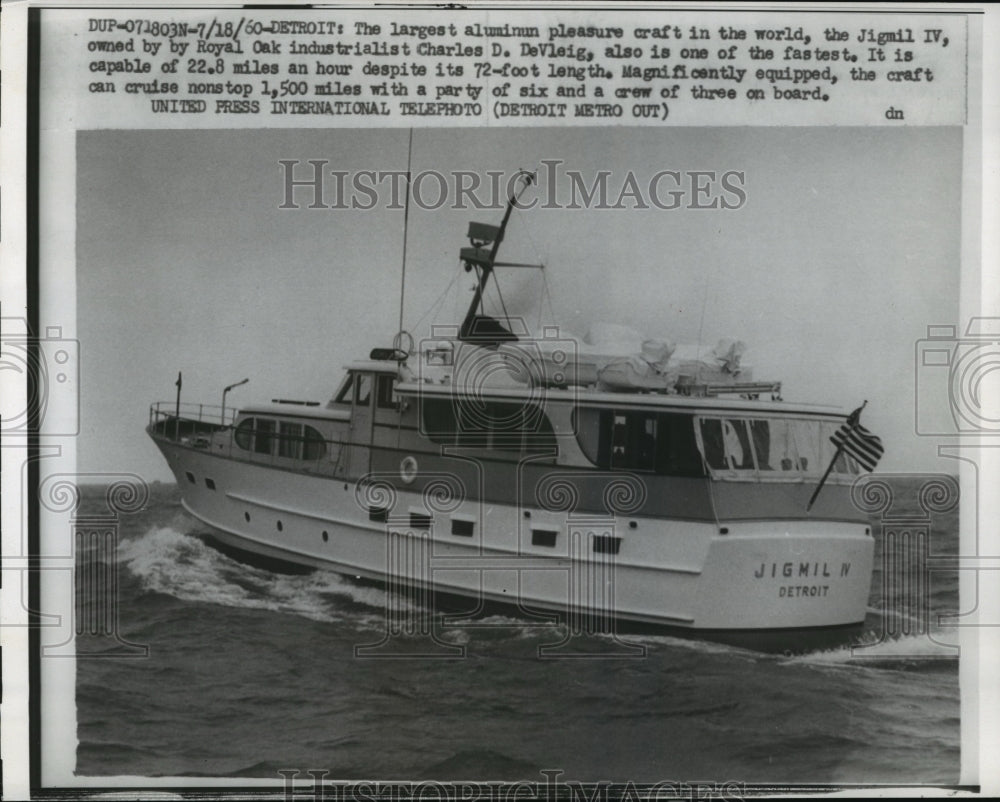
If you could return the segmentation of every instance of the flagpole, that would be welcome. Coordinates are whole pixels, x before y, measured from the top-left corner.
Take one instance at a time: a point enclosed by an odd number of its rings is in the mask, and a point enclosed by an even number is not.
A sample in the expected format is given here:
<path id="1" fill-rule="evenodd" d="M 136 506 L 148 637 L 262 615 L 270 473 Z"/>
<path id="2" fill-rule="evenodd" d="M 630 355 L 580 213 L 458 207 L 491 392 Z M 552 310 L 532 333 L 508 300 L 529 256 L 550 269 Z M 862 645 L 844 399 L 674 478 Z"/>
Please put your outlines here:
<path id="1" fill-rule="evenodd" d="M 807 513 L 810 511 L 816 499 L 823 487 L 837 460 L 840 456 L 843 450 L 843 446 L 839 446 L 833 458 L 829 464 L 807 505 Z"/>
<path id="2" fill-rule="evenodd" d="M 845 444 L 840 444 L 835 453 L 820 481 L 810 499 L 807 505 L 807 513 L 810 511 L 816 499 L 821 491 L 833 468 L 843 451 Z M 852 427 L 857 426 L 860 419 L 860 414 L 866 405 L 868 400 L 865 400 L 861 406 L 852 413 L 848 420 Z"/>
<path id="3" fill-rule="evenodd" d="M 180 401 L 182 385 L 182 374 L 179 370 L 177 380 L 175 384 L 177 388 L 175 407 L 175 439 L 179 439 L 180 407 Z"/>

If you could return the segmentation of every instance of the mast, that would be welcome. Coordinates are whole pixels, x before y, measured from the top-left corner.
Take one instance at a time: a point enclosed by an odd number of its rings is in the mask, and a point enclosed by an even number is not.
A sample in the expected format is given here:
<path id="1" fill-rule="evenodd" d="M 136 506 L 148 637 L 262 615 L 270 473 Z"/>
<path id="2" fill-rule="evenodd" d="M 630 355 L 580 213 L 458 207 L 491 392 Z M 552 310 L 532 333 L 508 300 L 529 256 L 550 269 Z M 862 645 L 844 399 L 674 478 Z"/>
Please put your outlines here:
<path id="1" fill-rule="evenodd" d="M 465 340 L 495 339 L 500 340 L 514 340 L 518 338 L 494 320 L 485 332 L 477 328 L 477 310 L 481 306 L 485 287 L 497 264 L 495 260 L 513 209 L 519 197 L 534 182 L 534 175 L 522 170 L 516 178 L 524 180 L 524 185 L 519 192 L 515 189 L 508 201 L 500 226 L 470 222 L 468 234 L 472 247 L 462 248 L 459 256 L 465 264 L 466 271 L 477 269 L 479 279 L 472 300 L 460 329 L 459 338 Z M 486 245 L 491 245 L 488 251 Z"/>

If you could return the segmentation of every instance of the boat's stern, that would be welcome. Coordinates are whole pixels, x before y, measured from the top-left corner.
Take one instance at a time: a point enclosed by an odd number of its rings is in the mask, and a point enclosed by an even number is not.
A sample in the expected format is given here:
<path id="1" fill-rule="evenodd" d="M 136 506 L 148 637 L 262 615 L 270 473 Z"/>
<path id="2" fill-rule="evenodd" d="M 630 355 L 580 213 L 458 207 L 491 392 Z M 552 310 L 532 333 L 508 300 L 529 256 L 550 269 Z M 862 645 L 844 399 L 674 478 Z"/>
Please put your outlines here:
<path id="1" fill-rule="evenodd" d="M 701 630 L 730 629 L 785 630 L 860 627 L 864 621 L 870 595 L 874 549 L 870 526 L 851 522 L 793 520 L 738 522 L 721 525 L 709 548 L 693 610 L 695 627 Z"/>

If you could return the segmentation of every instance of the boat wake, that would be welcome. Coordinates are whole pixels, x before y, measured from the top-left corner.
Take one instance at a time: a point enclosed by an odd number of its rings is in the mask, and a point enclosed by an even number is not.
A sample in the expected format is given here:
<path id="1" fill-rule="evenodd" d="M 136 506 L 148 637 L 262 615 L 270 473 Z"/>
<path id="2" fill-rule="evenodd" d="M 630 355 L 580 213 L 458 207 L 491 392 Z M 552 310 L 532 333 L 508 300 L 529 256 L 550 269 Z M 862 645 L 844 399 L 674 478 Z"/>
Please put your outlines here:
<path id="1" fill-rule="evenodd" d="M 165 594 L 182 601 L 289 614 L 324 623 L 348 622 L 363 629 L 383 627 L 388 594 L 380 588 L 357 584 L 333 572 L 317 571 L 303 575 L 278 574 L 237 561 L 216 550 L 192 533 L 186 533 L 173 526 L 151 528 L 139 536 L 122 541 L 118 548 L 118 559 L 139 581 L 144 591 Z M 397 609 L 405 600 L 393 601 Z"/>
<path id="2" fill-rule="evenodd" d="M 957 634 L 953 631 L 942 630 L 936 633 L 934 638 L 923 634 L 912 634 L 895 637 L 884 637 L 872 631 L 867 632 L 857 643 L 826 650 L 821 650 L 785 658 L 786 662 L 830 666 L 868 667 L 872 669 L 918 671 L 949 670 L 957 666 L 958 647 L 950 644 L 957 642 Z"/>

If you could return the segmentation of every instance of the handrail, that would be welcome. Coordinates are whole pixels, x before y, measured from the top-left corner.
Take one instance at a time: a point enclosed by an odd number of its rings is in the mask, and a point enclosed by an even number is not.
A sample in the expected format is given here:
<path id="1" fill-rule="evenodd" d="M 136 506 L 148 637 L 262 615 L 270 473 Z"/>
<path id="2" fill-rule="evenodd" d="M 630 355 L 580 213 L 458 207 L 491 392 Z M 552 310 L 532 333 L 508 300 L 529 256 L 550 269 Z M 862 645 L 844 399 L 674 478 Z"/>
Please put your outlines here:
<path id="1" fill-rule="evenodd" d="M 227 427 L 232 425 L 236 418 L 239 410 L 235 409 L 226 409 L 219 405 L 212 405 L 190 402 L 183 402 L 179 404 L 173 401 L 158 401 L 150 405 L 149 416 L 151 425 L 160 419 L 177 419 L 204 424 Z"/>
<path id="2" fill-rule="evenodd" d="M 231 433 L 240 410 L 227 409 L 223 420 L 222 406 L 193 403 L 181 403 L 178 416 L 178 405 L 172 401 L 160 401 L 149 405 L 149 427 L 152 431 L 158 424 L 163 428 L 153 433 L 186 448 L 202 450 L 211 449 L 211 453 L 250 463 L 297 469 L 337 477 L 342 475 L 341 465 L 344 452 L 353 445 L 349 441 L 323 439 L 324 454 L 316 458 L 282 455 L 276 445 L 267 454 L 240 447 Z M 298 443 L 317 442 L 303 436 L 273 433 L 272 437 L 275 444 L 284 439 Z M 214 437 L 224 432 L 225 443 Z"/>

